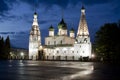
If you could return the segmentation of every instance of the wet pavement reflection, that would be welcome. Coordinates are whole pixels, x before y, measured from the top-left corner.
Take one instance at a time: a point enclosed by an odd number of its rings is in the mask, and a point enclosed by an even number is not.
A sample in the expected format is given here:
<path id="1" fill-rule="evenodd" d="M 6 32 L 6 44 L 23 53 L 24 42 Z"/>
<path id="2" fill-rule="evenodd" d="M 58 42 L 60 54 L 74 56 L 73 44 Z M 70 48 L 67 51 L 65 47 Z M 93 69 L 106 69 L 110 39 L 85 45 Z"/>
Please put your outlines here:
<path id="1" fill-rule="evenodd" d="M 101 63 L 85 62 L 77 62 L 55 61 L 24 61 L 20 60 L 16 61 L 14 60 L 10 60 L 8 61 L 0 61 L 0 80 L 120 80 L 119 76 L 120 76 L 119 70 L 119 66 L 105 64 Z"/>

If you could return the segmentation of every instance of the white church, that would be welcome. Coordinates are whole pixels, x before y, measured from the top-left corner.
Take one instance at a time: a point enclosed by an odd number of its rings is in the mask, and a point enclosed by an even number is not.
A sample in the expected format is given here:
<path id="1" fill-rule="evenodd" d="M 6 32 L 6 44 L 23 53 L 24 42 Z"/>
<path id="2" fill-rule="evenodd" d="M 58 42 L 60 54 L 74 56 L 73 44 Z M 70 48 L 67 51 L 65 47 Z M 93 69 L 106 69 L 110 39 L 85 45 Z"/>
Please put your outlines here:
<path id="1" fill-rule="evenodd" d="M 39 59 L 40 56 L 41 58 L 41 55 L 44 60 L 79 60 L 85 58 L 86 58 L 90 59 L 91 57 L 91 53 L 92 49 L 91 48 L 91 44 L 88 28 L 85 16 L 85 9 L 83 6 L 81 9 L 81 16 L 80 21 L 79 23 L 77 33 L 75 38 L 75 32 L 73 28 L 69 31 L 67 30 L 67 25 L 64 20 L 62 17 L 62 19 L 58 25 L 58 32 L 56 35 L 55 33 L 54 27 L 51 25 L 49 28 L 49 33 L 48 37 L 45 37 L 45 44 L 43 47 L 41 44 L 41 35 L 37 19 L 37 13 L 34 13 L 34 17 L 31 32 L 30 30 L 29 43 L 29 59 L 35 60 Z M 68 33 L 69 32 L 69 35 L 67 35 Z M 41 52 L 42 49 L 42 54 Z"/>

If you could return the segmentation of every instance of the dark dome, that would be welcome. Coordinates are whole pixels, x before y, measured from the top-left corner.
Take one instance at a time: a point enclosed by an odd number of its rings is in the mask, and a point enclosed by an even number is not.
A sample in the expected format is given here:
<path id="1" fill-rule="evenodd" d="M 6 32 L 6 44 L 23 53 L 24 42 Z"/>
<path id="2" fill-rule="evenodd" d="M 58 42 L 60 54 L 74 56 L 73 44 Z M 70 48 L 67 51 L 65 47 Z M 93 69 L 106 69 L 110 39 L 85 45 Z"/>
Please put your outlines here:
<path id="1" fill-rule="evenodd" d="M 34 11 L 34 15 L 37 15 L 36 11 L 35 13 Z"/>
<path id="2" fill-rule="evenodd" d="M 68 29 L 67 28 L 66 22 L 65 24 L 63 17 L 62 19 L 58 25 L 58 28 L 64 29 Z"/>
<path id="3" fill-rule="evenodd" d="M 74 30 L 75 29 L 71 28 L 70 32 L 74 32 Z"/>
<path id="4" fill-rule="evenodd" d="M 54 30 L 53 26 L 51 25 L 49 28 L 50 31 Z"/>

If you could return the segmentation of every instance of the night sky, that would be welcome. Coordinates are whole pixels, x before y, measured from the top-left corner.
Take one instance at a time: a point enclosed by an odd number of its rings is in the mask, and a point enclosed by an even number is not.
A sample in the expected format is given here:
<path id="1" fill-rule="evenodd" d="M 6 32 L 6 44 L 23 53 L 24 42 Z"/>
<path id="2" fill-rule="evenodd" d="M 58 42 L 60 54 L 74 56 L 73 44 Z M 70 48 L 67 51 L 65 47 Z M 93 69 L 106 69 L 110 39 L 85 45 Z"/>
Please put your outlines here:
<path id="1" fill-rule="evenodd" d="M 31 28 L 33 19 L 33 15 L 35 11 L 35 5 L 36 7 L 36 11 L 38 14 L 39 25 L 41 33 L 42 39 L 42 44 L 44 44 L 44 37 L 47 36 L 48 36 L 48 29 L 50 26 L 52 24 L 56 30 L 57 33 L 57 25 L 60 21 L 62 17 L 62 13 L 64 18 L 64 19 L 67 24 L 68 28 L 68 30 L 73 27 L 76 31 L 77 30 L 80 18 L 80 10 L 83 3 L 86 9 L 86 18 L 88 25 L 92 43 L 94 40 L 94 36 L 96 31 L 105 23 L 117 22 L 120 18 L 120 0 L 0 0 L 0 35 L 4 37 L 4 38 L 8 35 L 10 36 L 11 44 L 13 47 L 22 48 L 28 48 L 29 36 L 29 32 Z"/>

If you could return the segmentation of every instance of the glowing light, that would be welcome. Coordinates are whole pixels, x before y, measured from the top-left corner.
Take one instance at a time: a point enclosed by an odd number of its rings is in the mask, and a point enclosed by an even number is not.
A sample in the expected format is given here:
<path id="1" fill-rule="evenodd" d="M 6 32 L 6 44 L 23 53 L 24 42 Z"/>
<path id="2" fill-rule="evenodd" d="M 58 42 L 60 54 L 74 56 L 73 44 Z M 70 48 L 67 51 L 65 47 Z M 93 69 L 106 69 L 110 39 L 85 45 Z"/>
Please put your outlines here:
<path id="1" fill-rule="evenodd" d="M 39 48 L 41 51 L 43 49 L 41 45 Z"/>
<path id="2" fill-rule="evenodd" d="M 22 52 L 19 54 L 22 56 L 24 56 L 24 53 Z"/>
<path id="3" fill-rule="evenodd" d="M 92 54 L 92 58 L 95 58 L 95 54 Z"/>
<path id="4" fill-rule="evenodd" d="M 10 56 L 13 56 L 12 52 L 10 52 Z"/>

